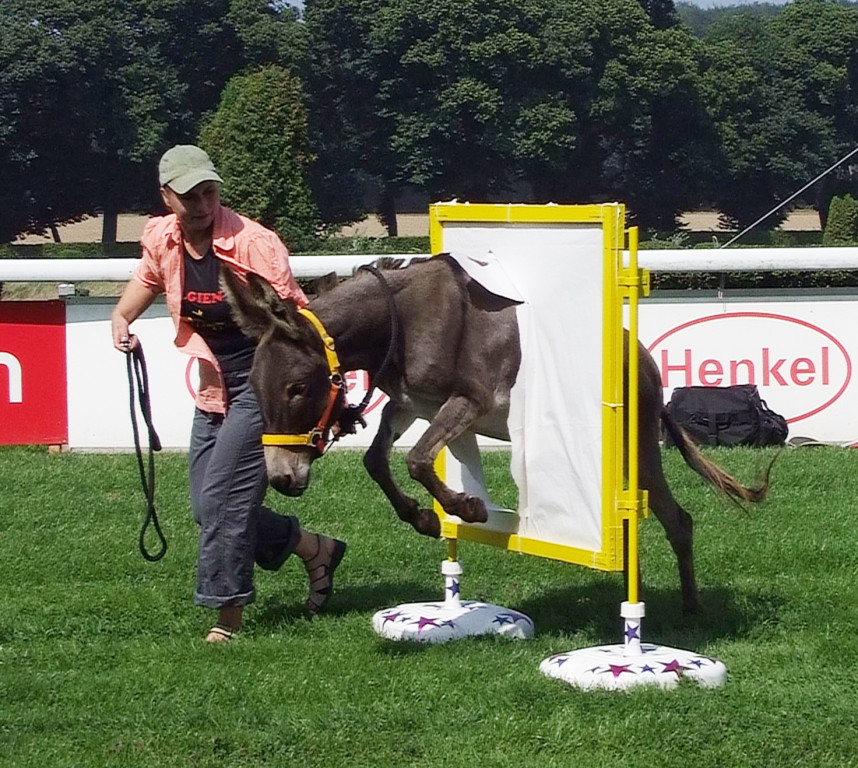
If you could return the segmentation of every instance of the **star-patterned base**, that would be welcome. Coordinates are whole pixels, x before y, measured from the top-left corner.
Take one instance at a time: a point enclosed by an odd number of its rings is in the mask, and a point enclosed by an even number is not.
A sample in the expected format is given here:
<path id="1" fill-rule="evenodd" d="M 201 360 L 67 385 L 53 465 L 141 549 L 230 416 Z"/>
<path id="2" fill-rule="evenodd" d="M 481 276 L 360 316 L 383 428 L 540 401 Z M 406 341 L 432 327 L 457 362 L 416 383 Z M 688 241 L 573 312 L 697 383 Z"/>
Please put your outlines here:
<path id="1" fill-rule="evenodd" d="M 472 601 L 455 602 L 417 603 L 405 604 L 377 612 L 373 617 L 373 628 L 380 635 L 388 639 L 438 643 L 469 636 L 492 634 L 518 639 L 530 638 L 535 630 L 532 620 L 520 612 L 495 605 Z"/>
<path id="2" fill-rule="evenodd" d="M 547 676 L 556 678 L 582 689 L 626 689 L 641 685 L 654 684 L 666 688 L 675 687 L 680 679 L 686 678 L 696 681 L 703 687 L 715 687 L 725 684 L 727 671 L 723 663 L 715 659 L 691 652 L 668 647 L 642 643 L 640 655 L 626 655 L 623 645 L 613 645 L 590 648 L 553 655 L 540 664 L 540 671 Z"/>

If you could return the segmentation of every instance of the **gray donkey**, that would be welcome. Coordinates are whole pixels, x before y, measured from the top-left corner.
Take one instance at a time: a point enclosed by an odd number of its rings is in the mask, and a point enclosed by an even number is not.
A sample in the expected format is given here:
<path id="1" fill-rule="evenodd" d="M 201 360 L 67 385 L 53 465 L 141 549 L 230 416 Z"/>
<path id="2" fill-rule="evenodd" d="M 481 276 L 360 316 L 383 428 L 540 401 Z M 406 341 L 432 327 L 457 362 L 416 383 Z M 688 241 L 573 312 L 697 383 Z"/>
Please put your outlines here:
<path id="1" fill-rule="evenodd" d="M 298 496 L 309 486 L 311 463 L 322 454 L 327 433 L 341 419 L 345 402 L 339 371 L 366 370 L 372 383 L 388 395 L 377 434 L 364 457 L 365 468 L 387 496 L 399 517 L 424 535 L 440 536 L 438 515 L 403 493 L 393 478 L 389 462 L 392 445 L 417 418 L 427 419 L 429 426 L 407 455 L 408 472 L 450 513 L 467 522 L 484 522 L 488 516 L 483 500 L 452 490 L 438 477 L 433 463 L 440 450 L 468 431 L 508 440 L 507 421 L 511 389 L 522 361 L 514 302 L 489 293 L 452 259 L 443 255 L 402 268 L 362 271 L 314 299 L 309 307 L 335 344 L 340 370 L 332 377 L 331 362 L 318 328 L 291 302 L 283 302 L 265 281 L 251 273 L 246 285 L 223 269 L 222 283 L 234 315 L 244 332 L 258 341 L 251 378 L 270 437 L 264 449 L 270 485 L 283 494 Z M 688 465 L 717 489 L 737 501 L 763 501 L 768 487 L 768 475 L 754 489 L 744 486 L 701 454 L 664 407 L 659 372 L 650 354 L 639 345 L 639 484 L 649 492 L 649 505 L 664 528 L 678 561 L 684 612 L 697 612 L 701 607 L 695 579 L 692 550 L 693 519 L 675 500 L 664 477 L 659 444 L 662 423 Z"/>

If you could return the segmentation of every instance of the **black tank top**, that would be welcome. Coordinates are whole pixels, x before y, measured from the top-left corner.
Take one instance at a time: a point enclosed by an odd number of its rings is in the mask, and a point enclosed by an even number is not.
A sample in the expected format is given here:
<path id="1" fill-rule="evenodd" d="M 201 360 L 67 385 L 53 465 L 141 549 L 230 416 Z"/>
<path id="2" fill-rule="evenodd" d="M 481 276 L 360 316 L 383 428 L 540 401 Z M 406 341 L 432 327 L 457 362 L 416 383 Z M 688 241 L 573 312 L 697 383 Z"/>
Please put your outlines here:
<path id="1" fill-rule="evenodd" d="M 228 304 L 218 284 L 218 261 L 211 248 L 202 259 L 195 259 L 184 251 L 184 276 L 181 307 L 181 314 L 202 337 L 211 349 L 224 371 L 234 371 L 250 368 L 255 348 L 254 340 L 244 335 L 232 318 Z"/>

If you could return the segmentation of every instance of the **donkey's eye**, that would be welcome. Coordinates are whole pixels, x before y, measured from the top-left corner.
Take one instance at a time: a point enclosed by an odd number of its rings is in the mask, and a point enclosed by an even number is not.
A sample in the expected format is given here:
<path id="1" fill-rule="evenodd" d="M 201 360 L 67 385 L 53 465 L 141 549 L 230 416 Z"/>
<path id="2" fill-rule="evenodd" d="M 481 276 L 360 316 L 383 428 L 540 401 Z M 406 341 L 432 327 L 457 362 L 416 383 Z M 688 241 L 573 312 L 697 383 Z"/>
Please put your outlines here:
<path id="1" fill-rule="evenodd" d="M 295 383 L 287 386 L 286 389 L 286 394 L 287 398 L 291 399 L 303 395 L 306 391 L 306 385 L 303 383 Z"/>

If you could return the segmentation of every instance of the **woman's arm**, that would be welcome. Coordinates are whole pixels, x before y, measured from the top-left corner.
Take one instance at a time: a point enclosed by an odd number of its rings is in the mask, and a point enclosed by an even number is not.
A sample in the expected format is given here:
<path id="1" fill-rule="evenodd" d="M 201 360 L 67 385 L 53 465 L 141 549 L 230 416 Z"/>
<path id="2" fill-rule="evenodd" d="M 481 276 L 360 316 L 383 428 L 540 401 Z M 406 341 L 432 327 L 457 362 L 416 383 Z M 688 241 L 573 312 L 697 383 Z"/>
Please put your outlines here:
<path id="1" fill-rule="evenodd" d="M 136 319 L 151 305 L 157 296 L 157 292 L 150 289 L 143 285 L 135 279 L 131 279 L 127 284 L 112 313 L 112 330 L 113 344 L 116 349 L 126 353 L 131 351 L 137 343 L 137 338 L 129 333 L 129 326 Z"/>

